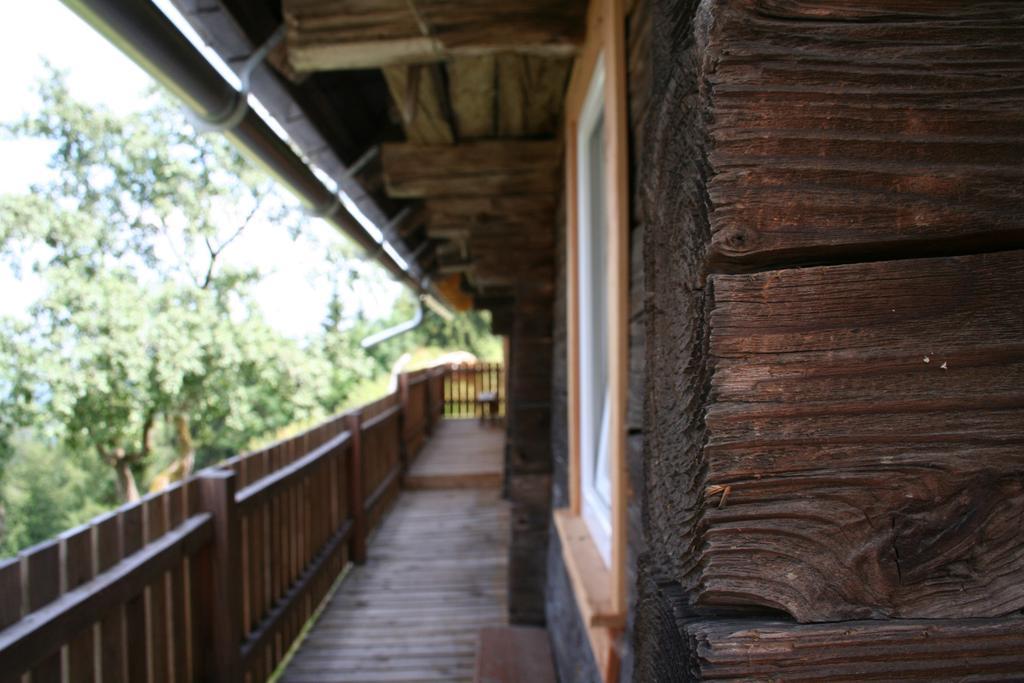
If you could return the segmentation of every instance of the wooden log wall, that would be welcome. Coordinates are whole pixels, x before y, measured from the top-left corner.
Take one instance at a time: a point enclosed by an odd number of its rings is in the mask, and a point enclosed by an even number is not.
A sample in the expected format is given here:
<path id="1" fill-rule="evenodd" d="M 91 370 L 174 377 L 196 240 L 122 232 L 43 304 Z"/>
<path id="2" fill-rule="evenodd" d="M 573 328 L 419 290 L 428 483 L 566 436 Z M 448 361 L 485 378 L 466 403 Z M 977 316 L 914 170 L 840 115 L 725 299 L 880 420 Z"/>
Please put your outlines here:
<path id="1" fill-rule="evenodd" d="M 522 282 L 517 289 L 508 348 L 506 422 L 507 438 L 505 471 L 506 493 L 511 504 L 511 534 L 509 565 L 509 618 L 512 623 L 543 624 L 545 619 L 546 558 L 551 514 L 551 396 L 553 281 Z"/>
<path id="2" fill-rule="evenodd" d="M 1018 2 L 823 2 L 804 0 L 755 0 L 715 3 L 655 0 L 652 38 L 653 96 L 642 161 L 647 297 L 646 500 L 644 594 L 638 613 L 638 680 L 783 678 L 857 680 L 1007 675 L 1024 671 L 1019 639 L 1024 598 L 1024 544 L 1019 533 L 1024 507 L 1024 300 L 1024 165 L 1024 44 L 1024 15 Z"/>
<path id="3" fill-rule="evenodd" d="M 412 406 L 397 392 L 256 452 L 237 457 L 24 552 L 0 566 L 0 681 L 16 681 L 29 672 L 33 683 L 69 681 L 262 681 L 271 675 L 347 563 L 365 561 L 367 537 L 398 494 L 408 446 L 421 442 L 440 416 L 444 368 L 403 375 L 400 385 L 420 388 L 404 395 L 420 403 Z"/>

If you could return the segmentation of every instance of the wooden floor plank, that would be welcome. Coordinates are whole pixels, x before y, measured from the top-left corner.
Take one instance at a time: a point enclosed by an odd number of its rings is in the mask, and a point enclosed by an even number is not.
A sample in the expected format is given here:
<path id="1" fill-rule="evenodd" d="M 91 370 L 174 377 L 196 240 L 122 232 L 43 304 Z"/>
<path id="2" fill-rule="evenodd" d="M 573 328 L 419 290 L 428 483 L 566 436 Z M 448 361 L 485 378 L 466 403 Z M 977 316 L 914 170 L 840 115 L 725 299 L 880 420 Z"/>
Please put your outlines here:
<path id="1" fill-rule="evenodd" d="M 502 479 L 504 431 L 497 423 L 480 422 L 476 418 L 440 421 L 435 432 L 413 464 L 404 482 L 408 489 L 500 488 Z"/>
<path id="2" fill-rule="evenodd" d="M 509 523 L 507 506 L 499 497 L 503 443 L 502 431 L 473 420 L 445 420 L 438 427 L 411 470 L 410 477 L 421 489 L 404 491 L 378 531 L 369 539 L 367 563 L 354 569 L 331 600 L 282 675 L 282 683 L 400 683 L 472 681 L 478 630 L 483 627 L 507 624 L 507 546 Z"/>

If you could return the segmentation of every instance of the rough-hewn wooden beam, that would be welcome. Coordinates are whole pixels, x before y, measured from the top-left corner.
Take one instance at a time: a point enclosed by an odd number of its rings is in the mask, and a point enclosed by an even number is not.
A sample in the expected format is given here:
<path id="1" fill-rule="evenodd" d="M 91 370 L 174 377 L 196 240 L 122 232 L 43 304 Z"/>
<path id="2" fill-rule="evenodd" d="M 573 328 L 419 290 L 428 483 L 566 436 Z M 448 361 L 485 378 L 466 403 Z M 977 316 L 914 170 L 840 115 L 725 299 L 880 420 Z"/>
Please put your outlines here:
<path id="1" fill-rule="evenodd" d="M 548 135 L 556 131 L 563 108 L 563 102 L 572 60 L 564 58 L 547 58 L 534 55 L 512 54 L 502 54 L 497 57 L 498 111 L 497 129 L 499 135 L 507 137 Z"/>
<path id="2" fill-rule="evenodd" d="M 712 257 L 717 264 L 741 268 L 782 261 L 794 262 L 902 253 L 906 255 L 988 249 L 1012 239 L 1024 244 L 1024 116 L 1024 52 L 1021 48 L 1024 15 L 1018 2 L 824 2 L 820 0 L 744 0 L 718 5 L 701 59 L 711 68 L 702 76 L 711 95 L 708 132 L 712 143 L 708 189 Z"/>
<path id="3" fill-rule="evenodd" d="M 382 70 L 393 100 L 401 115 L 403 127 L 408 141 L 421 144 L 452 144 L 455 138 L 450 124 L 446 90 L 441 82 L 441 76 L 436 65 L 417 64 L 415 65 L 386 67 Z"/>
<path id="4" fill-rule="evenodd" d="M 1015 680 L 1024 668 L 1024 620 L 1019 616 L 997 619 L 856 621 L 806 625 L 765 617 L 734 619 L 695 616 L 680 591 L 664 585 L 653 588 L 647 585 L 641 597 L 634 638 L 638 646 L 635 680 L 675 683 L 708 680 L 743 681 L 924 681 Z"/>
<path id="5" fill-rule="evenodd" d="M 553 2 L 548 0 L 386 0 L 370 3 L 359 0 L 284 0 L 283 9 L 288 30 L 287 41 L 290 62 L 297 71 L 307 71 L 368 68 L 391 65 L 439 61 L 458 56 L 469 56 L 505 51 L 550 55 L 572 55 L 580 40 L 583 27 L 584 3 L 580 0 Z"/>
<path id="6" fill-rule="evenodd" d="M 938 618 L 1011 614 L 1024 605 L 1024 548 L 1018 532 L 1024 505 L 1022 431 L 1024 417 L 1024 302 L 1024 257 L 1019 251 L 950 258 L 948 252 L 1019 249 L 1022 243 L 1021 121 L 1023 54 L 1015 38 L 1022 21 L 1018 3 L 742 1 L 715 5 L 661 2 L 652 25 L 654 74 L 642 186 L 647 294 L 647 365 L 646 546 L 656 564 L 668 567 L 692 603 L 719 609 L 743 604 L 785 610 L 804 621 L 895 617 Z M 868 259 L 885 262 L 772 271 L 790 264 Z M 766 270 L 750 277 L 707 274 L 748 266 Z M 935 256 L 929 259 L 891 260 L 906 254 Z"/>
<path id="7" fill-rule="evenodd" d="M 698 605 L 749 605 L 783 609 L 801 622 L 884 617 L 917 618 L 997 617 L 1024 609 L 1024 548 L 1020 525 L 1024 514 L 1024 296 L 1024 250 L 991 254 L 784 270 L 748 275 L 714 275 L 708 283 L 710 336 L 706 362 L 711 381 L 700 445 L 678 459 L 679 479 L 657 490 L 651 509 L 693 552 L 679 564 L 679 579 Z"/>
<path id="8" fill-rule="evenodd" d="M 387 144 L 382 146 L 382 159 L 388 193 L 395 197 L 411 198 L 416 197 L 473 196 L 535 193 L 549 194 L 558 187 L 561 150 L 558 141 L 482 141 L 449 146 L 436 146 L 405 144 Z"/>
<path id="9" fill-rule="evenodd" d="M 461 139 L 474 139 L 494 136 L 495 128 L 497 99 L 495 75 L 496 58 L 493 54 L 452 59 L 447 65 L 449 88 L 449 95 L 458 134 Z"/>
<path id="10" fill-rule="evenodd" d="M 539 235 L 552 235 L 555 218 L 555 201 L 552 195 L 513 195 L 509 196 L 475 197 L 458 197 L 430 200 L 426 202 L 428 234 L 441 238 L 450 235 L 462 235 L 468 238 L 471 234 L 492 237 Z"/>

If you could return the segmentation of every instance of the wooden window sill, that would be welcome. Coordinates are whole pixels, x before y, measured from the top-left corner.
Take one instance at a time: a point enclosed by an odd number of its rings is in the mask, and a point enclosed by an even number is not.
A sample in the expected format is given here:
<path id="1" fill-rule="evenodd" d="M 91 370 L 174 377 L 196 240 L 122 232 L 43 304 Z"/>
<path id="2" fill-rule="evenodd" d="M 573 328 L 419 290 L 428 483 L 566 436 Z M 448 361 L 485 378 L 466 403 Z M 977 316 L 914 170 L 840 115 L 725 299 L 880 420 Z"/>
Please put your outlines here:
<path id="1" fill-rule="evenodd" d="M 607 683 L 617 680 L 619 667 L 617 640 L 625 625 L 626 614 L 616 612 L 612 607 L 612 574 L 604 564 L 581 516 L 572 514 L 568 509 L 554 510 L 554 522 L 561 543 L 563 559 L 584 624 L 595 660 L 602 680 Z"/>
<path id="2" fill-rule="evenodd" d="M 624 628 L 626 616 L 612 608 L 612 574 L 604 564 L 581 516 L 572 514 L 569 509 L 554 510 L 554 521 L 561 543 L 563 558 L 584 623 L 589 627 Z"/>

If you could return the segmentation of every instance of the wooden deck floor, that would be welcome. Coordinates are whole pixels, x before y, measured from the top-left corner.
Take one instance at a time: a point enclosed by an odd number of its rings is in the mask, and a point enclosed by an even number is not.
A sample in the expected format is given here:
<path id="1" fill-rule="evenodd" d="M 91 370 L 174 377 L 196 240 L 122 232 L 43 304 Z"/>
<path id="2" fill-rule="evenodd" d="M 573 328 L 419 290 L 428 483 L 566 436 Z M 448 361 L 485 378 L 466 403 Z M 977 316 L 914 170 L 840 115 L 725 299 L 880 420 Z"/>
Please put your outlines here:
<path id="1" fill-rule="evenodd" d="M 406 486 L 411 489 L 438 488 L 500 488 L 503 469 L 504 429 L 496 423 L 482 423 L 475 419 L 442 420 L 418 457 L 414 462 L 406 478 Z"/>
<path id="2" fill-rule="evenodd" d="M 367 564 L 355 568 L 340 586 L 282 676 L 283 683 L 404 683 L 472 680 L 477 633 L 481 627 L 507 623 L 506 594 L 508 511 L 495 486 L 469 488 L 467 482 L 451 478 L 464 473 L 481 481 L 482 463 L 497 463 L 499 482 L 503 431 L 477 425 L 475 421 L 444 421 L 419 457 L 412 471 L 429 490 L 405 490 L 369 544 Z M 446 482 L 459 488 L 436 488 Z M 428 481 L 432 473 L 443 481 Z"/>

